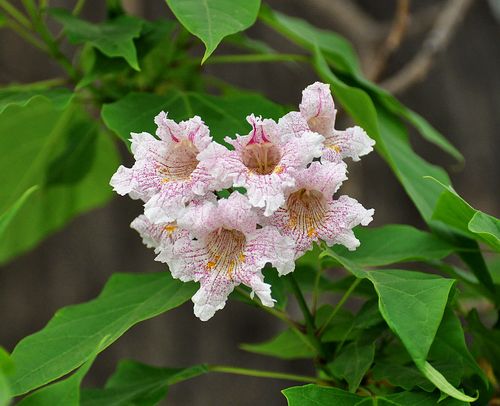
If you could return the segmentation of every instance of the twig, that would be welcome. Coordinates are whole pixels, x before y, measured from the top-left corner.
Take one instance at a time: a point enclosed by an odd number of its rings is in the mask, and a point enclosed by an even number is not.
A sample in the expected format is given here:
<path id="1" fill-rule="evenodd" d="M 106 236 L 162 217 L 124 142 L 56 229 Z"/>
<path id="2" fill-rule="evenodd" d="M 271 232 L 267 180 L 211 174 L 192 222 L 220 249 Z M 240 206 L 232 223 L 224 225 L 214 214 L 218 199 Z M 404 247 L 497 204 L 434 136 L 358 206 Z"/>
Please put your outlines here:
<path id="1" fill-rule="evenodd" d="M 371 80 L 376 81 L 384 71 L 388 59 L 399 47 L 406 33 L 409 20 L 409 0 L 398 0 L 397 3 L 394 19 L 387 37 L 379 51 L 377 52 L 375 60 L 371 66 L 370 70 L 367 75 Z"/>
<path id="2" fill-rule="evenodd" d="M 219 365 L 209 365 L 207 370 L 214 372 L 226 373 L 233 374 L 257 377 L 290 380 L 299 382 L 314 383 L 319 383 L 328 384 L 331 382 L 326 381 L 310 376 L 299 375 L 280 372 L 259 370 L 236 367 L 231 366 Z"/>
<path id="3" fill-rule="evenodd" d="M 428 73 L 437 54 L 446 48 L 454 34 L 459 24 L 466 14 L 474 0 L 448 0 L 439 14 L 430 33 L 423 43 L 421 50 L 398 72 L 393 76 L 382 83 L 382 87 L 393 93 L 399 93 L 405 90 L 414 84 L 424 79 Z"/>

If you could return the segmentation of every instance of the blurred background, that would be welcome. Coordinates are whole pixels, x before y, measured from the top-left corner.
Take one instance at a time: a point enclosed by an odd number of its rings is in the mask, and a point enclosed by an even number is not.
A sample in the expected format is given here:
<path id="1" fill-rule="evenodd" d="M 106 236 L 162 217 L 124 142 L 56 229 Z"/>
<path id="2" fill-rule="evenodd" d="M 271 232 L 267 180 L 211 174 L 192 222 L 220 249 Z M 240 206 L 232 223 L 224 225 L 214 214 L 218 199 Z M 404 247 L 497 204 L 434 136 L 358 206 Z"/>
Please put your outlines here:
<path id="1" fill-rule="evenodd" d="M 351 40 L 359 53 L 366 75 L 396 93 L 399 99 L 426 118 L 458 147 L 466 159 L 465 167 L 456 167 L 452 159 L 413 133 L 412 142 L 417 151 L 431 162 L 444 166 L 450 174 L 457 192 L 475 207 L 496 216 L 500 214 L 498 195 L 500 168 L 500 31 L 500 4 L 495 0 L 398 1 L 394 0 L 364 1 L 336 0 L 267 0 L 272 7 L 288 14 L 300 17 L 319 27 L 339 32 Z M 154 255 L 128 225 L 142 210 L 141 205 L 131 199 L 116 197 L 110 204 L 73 220 L 65 229 L 51 236 L 29 253 L 0 268 L 0 344 L 10 352 L 21 338 L 42 328 L 58 308 L 93 299 L 113 272 L 165 272 L 164 266 L 153 261 Z M 160 366 L 179 367 L 204 362 L 310 374 L 313 370 L 307 363 L 281 361 L 247 353 L 238 349 L 238 343 L 262 341 L 272 337 L 281 327 L 267 315 L 238 302 L 231 302 L 209 322 L 203 323 L 194 317 L 190 303 L 159 317 L 136 326 L 97 359 L 86 380 L 86 385 L 101 385 L 120 359 L 128 358 Z M 210 374 L 173 386 L 167 399 L 170 405 L 280 405 L 286 402 L 280 390 L 295 383 L 291 382 L 227 375 Z M 404 223 L 424 227 L 414 207 L 382 159 L 373 153 L 359 162 L 349 164 L 350 178 L 341 191 L 358 199 L 367 207 L 376 208 L 374 226 L 390 223 Z M 307 67 L 291 64 L 262 64 L 222 65 L 206 66 L 208 72 L 241 87 L 259 91 L 276 102 L 295 106 L 299 103 L 302 89 L 317 79 Z M 31 82 L 51 78 L 60 74 L 58 67 L 44 55 L 5 29 L 0 31 L 0 84 Z M 171 15 L 163 0 L 130 1 L 124 3 L 131 13 L 151 19 Z M 293 45 L 257 23 L 248 33 L 251 37 L 265 40 L 284 52 L 295 52 Z M 97 22 L 104 17 L 104 1 L 88 0 L 81 16 Z M 340 111 L 338 129 L 351 124 L 344 113 Z M 65 6 L 68 1 L 51 1 L 52 6 Z M 130 158 L 123 149 L 123 160 L 130 164 Z M 215 54 L 225 53 L 224 45 Z"/>

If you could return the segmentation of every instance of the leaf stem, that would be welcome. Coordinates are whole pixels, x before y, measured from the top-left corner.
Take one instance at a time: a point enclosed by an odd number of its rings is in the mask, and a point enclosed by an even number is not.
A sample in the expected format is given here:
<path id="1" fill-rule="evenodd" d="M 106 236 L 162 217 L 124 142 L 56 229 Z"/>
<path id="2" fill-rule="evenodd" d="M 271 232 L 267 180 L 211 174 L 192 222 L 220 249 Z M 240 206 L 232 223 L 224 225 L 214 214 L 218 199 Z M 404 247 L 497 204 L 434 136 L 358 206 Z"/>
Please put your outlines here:
<path id="1" fill-rule="evenodd" d="M 249 376 L 265 378 L 272 378 L 277 379 L 290 380 L 299 382 L 314 383 L 325 382 L 316 378 L 316 377 L 292 374 L 274 371 L 267 371 L 243 368 L 223 365 L 208 365 L 208 371 L 215 372 L 232 374 Z"/>
<path id="2" fill-rule="evenodd" d="M 320 337 L 324 332 L 326 328 L 338 312 L 342 307 L 352 293 L 361 281 L 363 279 L 359 278 L 358 278 L 353 281 L 353 282 L 336 305 L 332 311 L 327 319 L 320 328 L 317 333 L 317 336 Z"/>
<path id="3" fill-rule="evenodd" d="M 245 63 L 268 62 L 276 62 L 280 61 L 285 62 L 309 62 L 309 58 L 307 56 L 295 54 L 274 54 L 237 54 L 227 55 L 213 56 L 206 60 L 204 64 L 231 63 Z"/>
<path id="4" fill-rule="evenodd" d="M 21 12 L 15 7 L 11 4 L 10 4 L 8 0 L 0 0 L 0 7 L 1 7 L 18 23 L 28 29 L 28 30 L 32 28 L 32 26 L 30 20 Z"/>

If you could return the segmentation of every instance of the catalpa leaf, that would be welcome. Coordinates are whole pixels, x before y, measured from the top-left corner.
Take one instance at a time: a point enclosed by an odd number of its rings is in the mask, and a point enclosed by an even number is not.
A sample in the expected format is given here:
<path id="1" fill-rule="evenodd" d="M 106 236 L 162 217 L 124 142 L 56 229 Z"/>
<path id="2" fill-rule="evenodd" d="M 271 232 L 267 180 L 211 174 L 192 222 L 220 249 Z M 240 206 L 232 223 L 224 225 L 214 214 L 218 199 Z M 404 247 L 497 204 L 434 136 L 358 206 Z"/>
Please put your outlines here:
<path id="1" fill-rule="evenodd" d="M 101 112 L 102 117 L 108 128 L 115 132 L 119 137 L 127 142 L 130 137 L 130 132 L 140 132 L 144 131 L 154 134 L 156 129 L 154 122 L 154 117 L 163 110 L 168 112 L 169 117 L 177 121 L 185 120 L 194 116 L 195 114 L 201 116 L 210 129 L 215 140 L 222 143 L 225 136 L 231 136 L 237 133 L 244 134 L 250 132 L 250 126 L 246 123 L 245 118 L 249 114 L 254 113 L 267 118 L 278 118 L 284 114 L 284 108 L 256 94 L 233 94 L 225 96 L 214 96 L 192 92 L 184 92 L 176 90 L 172 90 L 164 96 L 148 93 L 132 93 L 114 103 L 104 105 Z"/>
<path id="2" fill-rule="evenodd" d="M 140 70 L 137 57 L 137 53 L 134 41 L 140 34 L 142 29 L 143 21 L 137 18 L 130 16 L 121 16 L 103 23 L 96 24 L 86 21 L 74 16 L 66 10 L 62 9 L 50 9 L 50 13 L 58 22 L 62 24 L 65 33 L 72 44 L 89 44 L 100 50 L 104 54 L 110 57 L 120 57 L 126 60 L 129 65 L 136 70 Z"/>
<path id="3" fill-rule="evenodd" d="M 201 39 L 206 48 L 202 63 L 211 55 L 224 37 L 244 30 L 253 25 L 257 17 L 260 5 L 260 0 L 166 0 L 168 5 L 181 24 L 191 33 Z"/>
<path id="4" fill-rule="evenodd" d="M 108 282 L 99 297 L 89 302 L 64 308 L 58 311 L 50 322 L 40 331 L 21 340 L 11 354 L 17 369 L 11 379 L 12 391 L 17 395 L 25 393 L 52 381 L 70 372 L 84 363 L 91 357 L 95 348 L 105 339 L 100 349 L 102 350 L 111 344 L 133 325 L 167 311 L 180 305 L 192 297 L 196 289 L 195 283 L 183 283 L 173 279 L 167 272 L 148 274 L 115 274 Z"/>
<path id="5" fill-rule="evenodd" d="M 406 225 L 389 225 L 379 228 L 359 228 L 355 230 L 356 236 L 362 244 L 354 251 L 349 251 L 341 246 L 334 246 L 332 249 L 339 254 L 361 266 L 381 266 L 401 262 L 433 260 L 441 259 L 451 254 L 455 248 L 452 245 L 431 234 Z"/>
<path id="6" fill-rule="evenodd" d="M 432 179 L 444 189 L 435 206 L 432 219 L 441 221 L 455 230 L 471 238 L 479 240 L 489 245 L 500 253 L 500 220 L 492 216 L 475 209 L 456 193 L 454 189 L 449 185 L 444 184 L 435 179 Z"/>
<path id="7" fill-rule="evenodd" d="M 152 366 L 129 360 L 125 360 L 120 362 L 115 372 L 108 380 L 104 388 L 99 389 L 95 388 L 89 389 L 84 389 L 81 394 L 81 405 L 96 406 L 152 405 L 156 405 L 166 396 L 169 386 L 182 381 L 193 378 L 208 372 L 206 365 L 198 365 L 186 368 L 161 368 Z"/>
<path id="8" fill-rule="evenodd" d="M 59 229 L 75 216 L 105 203 L 113 196 L 108 181 L 118 165 L 116 150 L 109 136 L 97 131 L 95 124 L 83 109 L 73 102 L 63 109 L 46 97 L 38 96 L 32 98 L 24 105 L 9 105 L 0 115 L 0 150 L 7 152 L 0 162 L 0 213 L 4 213 L 21 200 L 24 203 L 16 208 L 16 213 L 5 225 L 4 235 L 9 237 L 0 239 L 0 263 L 4 263 L 15 256 L 32 248 L 49 234 Z M 26 200 L 22 200 L 23 194 L 35 185 L 39 185 L 39 189 L 33 192 Z"/>

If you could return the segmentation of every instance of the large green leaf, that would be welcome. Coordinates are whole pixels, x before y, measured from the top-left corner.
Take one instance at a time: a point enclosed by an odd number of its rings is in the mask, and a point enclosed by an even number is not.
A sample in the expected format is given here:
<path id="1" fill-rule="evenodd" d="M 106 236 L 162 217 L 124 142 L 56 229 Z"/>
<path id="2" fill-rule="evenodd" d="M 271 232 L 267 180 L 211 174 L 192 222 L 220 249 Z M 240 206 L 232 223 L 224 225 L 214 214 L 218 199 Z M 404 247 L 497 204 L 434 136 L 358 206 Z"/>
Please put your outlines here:
<path id="1" fill-rule="evenodd" d="M 74 16 L 66 10 L 62 9 L 51 9 L 50 14 L 61 24 L 70 42 L 74 44 L 89 44 L 97 48 L 104 54 L 110 57 L 120 57 L 125 59 L 133 69 L 140 70 L 137 57 L 137 53 L 134 41 L 140 34 L 142 29 L 143 21 L 137 18 L 130 16 L 121 16 L 100 24 L 95 24 L 78 18 Z"/>
<path id="2" fill-rule="evenodd" d="M 153 119 L 162 110 L 168 112 L 169 116 L 176 120 L 184 120 L 199 114 L 210 128 L 212 136 L 219 142 L 223 142 L 224 136 L 231 136 L 237 133 L 246 134 L 250 129 L 244 118 L 249 114 L 253 113 L 272 118 L 279 118 L 284 112 L 282 107 L 256 94 L 233 94 L 225 96 L 212 96 L 200 93 L 171 90 L 167 95 L 163 96 L 147 93 L 132 93 L 114 103 L 104 105 L 101 114 L 106 125 L 124 140 L 128 140 L 131 132 L 139 132 L 146 131 L 154 134 L 156 128 Z"/>
<path id="3" fill-rule="evenodd" d="M 329 387 L 324 387 L 311 384 L 308 385 L 291 387 L 284 390 L 282 392 L 286 398 L 289 406 L 325 406 L 329 405 L 342 406 L 354 406 L 364 399 L 360 396 L 356 395 L 337 388 Z"/>
<path id="4" fill-rule="evenodd" d="M 465 339 L 461 323 L 459 319 L 452 309 L 448 307 L 445 312 L 440 326 L 436 334 L 436 336 L 429 353 L 429 360 L 436 361 L 439 365 L 448 364 L 450 372 L 455 375 L 460 379 L 464 375 L 477 374 L 487 385 L 487 378 L 469 351 Z M 454 378 L 445 374 L 451 382 Z"/>
<path id="5" fill-rule="evenodd" d="M 348 383 L 350 393 L 351 392 L 355 392 L 358 388 L 363 378 L 373 362 L 375 354 L 375 343 L 363 343 L 358 340 L 347 345 L 343 349 L 330 364 L 327 365 L 328 369 L 338 378 L 345 379 Z"/>
<path id="6" fill-rule="evenodd" d="M 208 372 L 206 365 L 198 365 L 187 368 L 160 368 L 147 365 L 134 361 L 126 360 L 120 362 L 115 373 L 108 380 L 104 388 L 100 389 L 83 389 L 81 397 L 81 405 L 96 406 L 116 406 L 139 405 L 137 406 L 155 405 L 165 397 L 168 391 L 168 387 L 174 384 L 200 375 Z"/>
<path id="7" fill-rule="evenodd" d="M 73 97 L 73 93 L 67 88 L 48 88 L 41 86 L 19 86 L 14 85 L 0 89 L 0 115 L 8 106 L 13 105 L 26 106 L 34 97 L 42 97 L 51 101 L 55 108 L 62 109 L 66 107 L 69 104 Z"/>
<path id="8" fill-rule="evenodd" d="M 0 213 L 3 213 L 15 204 L 27 190 L 35 185 L 40 185 L 20 207 L 7 226 L 5 232 L 8 237 L 0 240 L 0 264 L 11 258 L 33 247 L 47 235 L 59 229 L 76 215 L 103 204 L 111 198 L 112 194 L 108 181 L 118 165 L 115 147 L 107 135 L 98 133 L 97 124 L 91 119 L 77 105 L 71 105 L 62 110 L 45 97 L 37 96 L 28 101 L 25 106 L 10 105 L 0 115 L 0 149 L 5 152 L 0 163 Z"/>
<path id="9" fill-rule="evenodd" d="M 476 399 L 462 393 L 451 385 L 442 374 L 433 367 L 426 359 L 441 322 L 451 288 L 455 280 L 446 279 L 436 275 L 392 269 L 388 270 L 380 270 L 366 271 L 353 262 L 336 254 L 330 249 L 321 254 L 330 256 L 359 278 L 365 278 L 371 281 L 378 295 L 380 312 L 391 329 L 401 340 L 408 351 L 417 367 L 434 385 L 447 394 L 461 401 L 472 401 Z"/>
<path id="10" fill-rule="evenodd" d="M 13 372 L 14 366 L 12 362 L 8 353 L 0 346 L 0 406 L 7 406 L 10 402 L 12 394 L 8 380 L 8 376 Z"/>
<path id="11" fill-rule="evenodd" d="M 24 192 L 12 206 L 4 212 L 0 214 L 0 238 L 4 238 L 3 234 L 4 234 L 8 227 L 8 226 L 13 220 L 20 209 L 23 205 L 28 199 L 39 187 L 38 185 L 34 185 Z"/>
<path id="12" fill-rule="evenodd" d="M 435 260 L 440 259 L 449 255 L 453 252 L 454 247 L 448 243 L 431 234 L 406 225 L 389 225 L 379 228 L 360 228 L 356 230 L 356 235 L 362 244 L 354 251 L 350 251 L 340 246 L 336 246 L 332 248 L 337 253 L 361 266 L 379 266 L 402 262 L 422 260 Z"/>
<path id="13" fill-rule="evenodd" d="M 289 359 L 312 358 L 316 353 L 315 349 L 302 334 L 292 329 L 289 329 L 282 332 L 270 340 L 259 344 L 241 344 L 240 347 L 245 350 L 254 353 L 275 357 L 282 359 Z"/>
<path id="14" fill-rule="evenodd" d="M 477 239 L 488 244 L 497 251 L 500 252 L 500 220 L 492 216 L 475 209 L 470 206 L 464 199 L 459 196 L 451 186 L 436 182 L 445 189 L 440 196 L 433 213 L 432 218 L 442 222 L 451 227 L 456 231 L 470 238 Z"/>
<path id="15" fill-rule="evenodd" d="M 132 326 L 139 322 L 153 317 L 182 304 L 194 294 L 197 285 L 190 283 L 183 283 L 173 279 L 169 273 L 156 273 L 152 274 L 116 274 L 108 282 L 99 296 L 90 302 L 72 306 L 59 310 L 45 328 L 36 333 L 21 340 L 12 353 L 12 358 L 17 368 L 11 379 L 12 389 L 15 394 L 22 394 L 54 380 L 70 372 L 86 361 L 101 341 L 106 338 L 101 350 L 110 345 Z"/>
<path id="16" fill-rule="evenodd" d="M 81 383 L 91 366 L 95 358 L 96 349 L 93 356 L 80 367 L 77 371 L 67 378 L 46 386 L 32 393 L 23 399 L 17 405 L 24 406 L 80 406 L 80 387 Z"/>
<path id="17" fill-rule="evenodd" d="M 464 160 L 462 154 L 441 134 L 435 129 L 422 117 L 406 107 L 386 91 L 363 77 L 359 67 L 359 63 L 351 45 L 342 37 L 330 31 L 322 30 L 317 28 L 303 20 L 285 15 L 267 8 L 261 12 L 261 18 L 269 25 L 299 45 L 312 52 L 317 48 L 322 52 L 328 62 L 348 79 L 374 96 L 379 103 L 391 113 L 403 118 L 413 125 L 426 140 L 434 144 L 460 161 Z"/>
<path id="18" fill-rule="evenodd" d="M 329 406 L 333 405 L 338 406 L 433 406 L 438 404 L 442 406 L 464 406 L 469 404 L 453 399 L 449 399 L 440 400 L 438 396 L 434 394 L 418 392 L 403 392 L 385 395 L 381 395 L 365 397 L 350 393 L 340 389 L 331 387 L 325 387 L 309 384 L 310 385 L 299 386 L 288 388 L 282 391 L 286 398 L 289 406 Z"/>
<path id="19" fill-rule="evenodd" d="M 253 25 L 257 17 L 260 5 L 260 0 L 165 0 L 170 8 L 182 25 L 191 33 L 201 39 L 206 48 L 202 63 L 211 55 L 224 37 L 244 30 Z"/>

